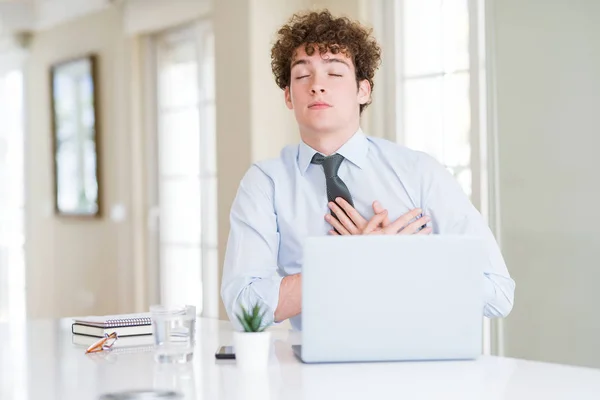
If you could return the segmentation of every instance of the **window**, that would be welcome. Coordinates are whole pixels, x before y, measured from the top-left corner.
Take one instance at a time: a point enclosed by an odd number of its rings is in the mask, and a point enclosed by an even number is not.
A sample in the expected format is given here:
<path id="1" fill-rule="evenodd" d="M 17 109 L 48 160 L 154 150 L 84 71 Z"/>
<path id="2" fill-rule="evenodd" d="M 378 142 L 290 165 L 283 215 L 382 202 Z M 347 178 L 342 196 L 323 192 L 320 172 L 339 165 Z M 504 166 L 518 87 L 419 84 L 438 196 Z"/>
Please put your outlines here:
<path id="1" fill-rule="evenodd" d="M 494 201 L 495 187 L 488 184 L 488 177 L 494 177 L 495 141 L 488 141 L 488 131 L 492 140 L 494 133 L 492 115 L 493 103 L 488 102 L 487 92 L 493 93 L 493 87 L 487 71 L 490 64 L 487 59 L 490 54 L 485 22 L 485 0 L 380 0 L 374 2 L 371 9 L 374 28 L 383 48 L 383 63 L 377 77 L 374 106 L 368 121 L 373 134 L 390 139 L 414 149 L 423 151 L 433 156 L 450 170 L 473 203 L 487 219 L 494 208 L 487 202 Z"/>
<path id="2" fill-rule="evenodd" d="M 157 172 L 159 215 L 159 263 L 160 301 L 167 304 L 194 304 L 200 313 L 204 307 L 216 308 L 218 303 L 205 305 L 207 285 L 213 281 L 205 282 L 205 277 L 217 275 L 217 222 L 216 197 L 217 193 L 214 79 L 214 43 L 212 31 L 207 23 L 189 28 L 168 32 L 157 37 L 155 42 L 157 66 Z"/>
<path id="3" fill-rule="evenodd" d="M 25 292 L 24 231 L 24 142 L 23 119 L 23 76 L 21 70 L 13 70 L 0 74 L 0 140 L 0 322 L 8 320 L 14 321 L 25 320 Z"/>
<path id="4" fill-rule="evenodd" d="M 14 373 L 8 374 L 9 380 L 0 376 L 0 398 L 27 399 L 27 369 L 25 353 L 27 341 L 26 324 L 25 262 L 24 249 L 25 236 L 24 227 L 24 195 L 25 191 L 24 170 L 23 84 L 23 73 L 19 68 L 0 72 L 0 246 L 0 323 L 10 321 L 6 331 L 14 346 L 3 350 L 13 356 L 3 358 L 10 364 L 0 365 L 0 371 L 11 369 Z"/>
<path id="5" fill-rule="evenodd" d="M 467 0 L 402 0 L 400 5 L 399 22 L 399 48 L 403 50 L 399 55 L 399 65 L 400 75 L 398 81 L 401 96 L 400 107 L 402 143 L 414 149 L 423 151 L 433 156 L 452 172 L 467 195 L 472 196 L 472 173 L 471 152 L 473 148 L 471 137 L 471 113 L 473 100 L 470 91 L 470 35 L 469 8 Z"/>

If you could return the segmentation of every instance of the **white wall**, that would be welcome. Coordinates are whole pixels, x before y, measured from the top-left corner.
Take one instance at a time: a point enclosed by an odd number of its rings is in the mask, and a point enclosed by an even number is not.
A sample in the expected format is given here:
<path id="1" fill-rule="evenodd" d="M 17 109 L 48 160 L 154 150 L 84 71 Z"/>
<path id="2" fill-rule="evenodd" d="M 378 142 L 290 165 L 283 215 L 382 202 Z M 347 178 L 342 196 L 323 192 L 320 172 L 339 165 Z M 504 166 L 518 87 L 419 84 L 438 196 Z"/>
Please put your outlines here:
<path id="1" fill-rule="evenodd" d="M 27 181 L 26 229 L 27 297 L 28 317 L 57 317 L 78 315 L 134 312 L 147 310 L 149 302 L 146 213 L 148 205 L 146 174 L 147 139 L 152 135 L 145 123 L 148 88 L 143 86 L 148 68 L 143 61 L 142 36 L 199 19 L 207 12 L 207 2 L 199 2 L 157 0 L 145 1 L 144 9 L 138 0 L 108 7 L 85 16 L 67 20 L 32 34 L 25 76 L 26 83 L 27 133 L 26 158 Z M 88 53 L 97 53 L 99 61 L 100 163 L 103 215 L 99 220 L 89 220 L 56 217 L 53 212 L 53 191 L 49 78 L 49 68 L 53 63 Z M 124 206 L 126 212 L 124 221 L 111 220 L 111 209 L 117 205 Z"/>
<path id="2" fill-rule="evenodd" d="M 26 226 L 27 304 L 29 317 L 60 316 L 118 312 L 132 307 L 130 256 L 130 220 L 120 223 L 112 222 L 108 217 L 111 206 L 123 203 L 129 211 L 130 168 L 127 162 L 130 146 L 127 92 L 128 71 L 127 64 L 127 42 L 122 33 L 121 14 L 113 7 L 35 34 L 32 39 L 25 75 L 26 85 Z M 52 64 L 92 52 L 98 54 L 99 59 L 100 165 L 103 217 L 95 220 L 56 217 L 53 210 L 53 169 L 49 69 Z"/>
<path id="3" fill-rule="evenodd" d="M 514 310 L 505 322 L 505 355 L 532 359 L 600 367 L 600 320 L 598 308 L 600 304 L 600 214 L 597 209 L 600 202 L 600 156 L 600 23 L 600 1 L 594 0 L 554 1 L 540 0 L 494 0 L 500 171 L 500 185 L 503 251 L 510 271 L 517 283 Z"/>
<path id="4" fill-rule="evenodd" d="M 277 29 L 286 22 L 289 17 L 304 6 L 304 0 L 287 1 L 283 2 L 278 0 L 253 0 L 252 5 L 250 29 L 251 33 L 251 68 L 250 72 L 252 88 L 251 93 L 252 133 L 253 137 L 252 156 L 253 161 L 278 156 L 283 146 L 299 141 L 297 125 L 292 112 L 286 106 L 284 100 L 284 92 L 276 84 L 271 69 L 271 48 L 273 44 Z"/>

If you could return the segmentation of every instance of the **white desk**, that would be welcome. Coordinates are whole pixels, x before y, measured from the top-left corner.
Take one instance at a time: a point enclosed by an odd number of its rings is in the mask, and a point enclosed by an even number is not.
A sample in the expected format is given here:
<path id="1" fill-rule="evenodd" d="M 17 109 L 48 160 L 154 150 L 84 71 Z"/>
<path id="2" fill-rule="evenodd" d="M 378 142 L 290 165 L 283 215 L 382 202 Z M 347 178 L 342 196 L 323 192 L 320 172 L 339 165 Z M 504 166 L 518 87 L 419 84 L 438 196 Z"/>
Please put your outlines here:
<path id="1" fill-rule="evenodd" d="M 103 393 L 132 389 L 175 389 L 184 393 L 188 399 L 378 399 L 382 398 L 413 399 L 588 399 L 600 399 L 600 370 L 581 368 L 495 357 L 482 357 L 478 361 L 307 365 L 300 363 L 293 354 L 289 344 L 299 343 L 300 335 L 274 330 L 274 343 L 270 367 L 263 373 L 245 374 L 237 369 L 234 361 L 216 361 L 213 354 L 219 345 L 232 343 L 231 328 L 227 322 L 203 319 L 198 321 L 198 339 L 193 362 L 183 366 L 160 365 L 154 362 L 152 352 L 121 353 L 111 352 L 84 355 L 84 348 L 73 346 L 69 319 L 30 321 L 21 326 L 0 324 L 0 399 L 43 399 L 47 400 L 96 399 Z"/>

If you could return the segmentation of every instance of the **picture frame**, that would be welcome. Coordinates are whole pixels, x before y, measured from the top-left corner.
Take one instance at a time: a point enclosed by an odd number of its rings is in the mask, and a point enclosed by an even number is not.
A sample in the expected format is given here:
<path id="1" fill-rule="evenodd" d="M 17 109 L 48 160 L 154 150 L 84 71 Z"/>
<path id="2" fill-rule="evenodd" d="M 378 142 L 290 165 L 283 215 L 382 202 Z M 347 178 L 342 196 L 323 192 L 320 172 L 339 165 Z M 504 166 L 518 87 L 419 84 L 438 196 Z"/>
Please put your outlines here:
<path id="1" fill-rule="evenodd" d="M 90 54 L 51 65 L 50 77 L 53 167 L 54 183 L 54 198 L 55 212 L 58 216 L 73 217 L 96 218 L 101 216 L 101 202 L 100 159 L 99 98 L 97 68 L 97 55 Z"/>

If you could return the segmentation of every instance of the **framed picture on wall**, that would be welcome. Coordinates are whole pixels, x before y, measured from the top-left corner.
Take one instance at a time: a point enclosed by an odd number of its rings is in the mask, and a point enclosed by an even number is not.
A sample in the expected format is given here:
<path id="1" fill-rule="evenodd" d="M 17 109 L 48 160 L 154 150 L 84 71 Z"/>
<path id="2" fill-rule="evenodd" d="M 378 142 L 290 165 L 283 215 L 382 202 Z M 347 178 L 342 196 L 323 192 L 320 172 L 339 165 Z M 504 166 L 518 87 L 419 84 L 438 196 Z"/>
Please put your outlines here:
<path id="1" fill-rule="evenodd" d="M 56 64 L 51 67 L 51 102 L 54 173 L 55 211 L 59 216 L 99 217 L 101 210 L 101 191 L 99 175 L 99 137 L 97 59 L 96 55 L 89 55 Z"/>

